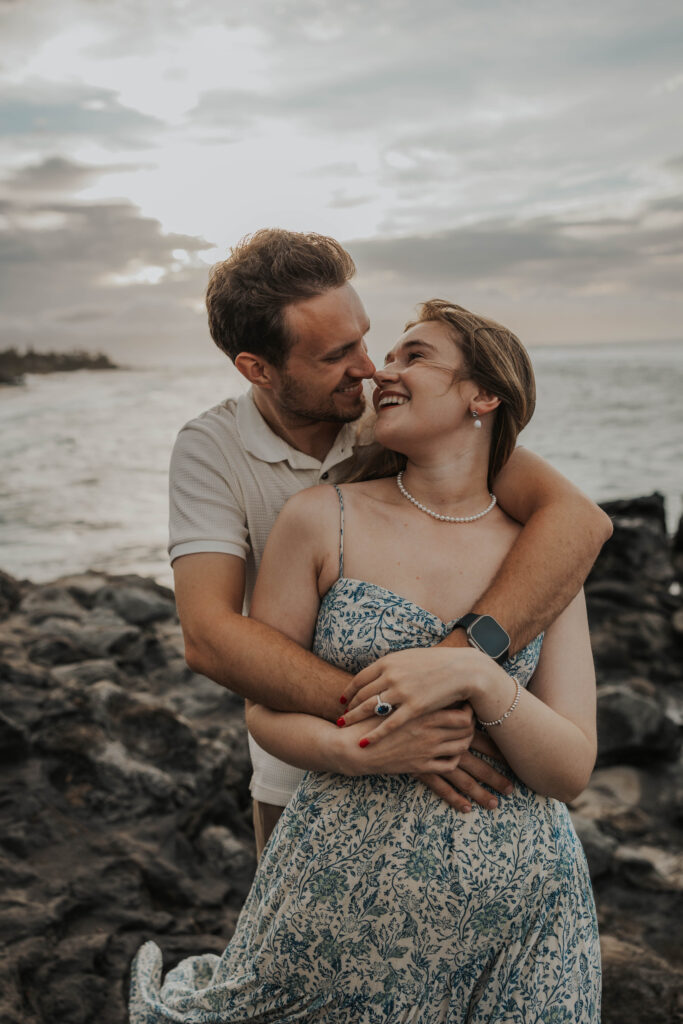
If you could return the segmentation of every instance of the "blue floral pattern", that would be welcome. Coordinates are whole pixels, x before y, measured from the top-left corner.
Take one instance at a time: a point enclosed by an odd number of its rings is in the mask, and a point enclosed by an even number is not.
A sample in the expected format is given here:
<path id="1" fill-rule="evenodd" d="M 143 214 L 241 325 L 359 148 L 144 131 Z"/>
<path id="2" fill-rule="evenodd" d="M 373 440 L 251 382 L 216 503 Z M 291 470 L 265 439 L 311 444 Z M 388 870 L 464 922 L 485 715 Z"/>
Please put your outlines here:
<path id="1" fill-rule="evenodd" d="M 586 860 L 564 803 L 535 794 L 510 773 L 515 788 L 492 813 L 476 806 L 467 816 L 453 811 L 411 776 L 374 776 L 355 778 L 309 771 L 285 810 L 265 850 L 233 938 L 222 956 L 200 955 L 183 961 L 162 979 L 162 954 L 152 941 L 141 947 L 132 967 L 130 1024 L 235 1024 L 239 1022 L 319 1022 L 323 1024 L 485 1024 L 596 1024 L 600 1015 L 600 960 L 595 911 Z M 353 673 L 390 651 L 437 644 L 454 625 L 379 585 L 342 577 L 331 587 L 320 606 L 314 652 Z M 503 666 L 526 686 L 537 663 L 542 640 L 540 636 Z"/>

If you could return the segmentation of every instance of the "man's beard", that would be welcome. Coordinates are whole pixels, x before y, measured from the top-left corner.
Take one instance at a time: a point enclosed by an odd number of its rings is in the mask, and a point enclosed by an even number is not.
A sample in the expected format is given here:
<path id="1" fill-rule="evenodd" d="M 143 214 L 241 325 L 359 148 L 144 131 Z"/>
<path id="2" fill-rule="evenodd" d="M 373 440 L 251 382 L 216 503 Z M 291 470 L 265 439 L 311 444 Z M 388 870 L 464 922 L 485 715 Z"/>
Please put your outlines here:
<path id="1" fill-rule="evenodd" d="M 357 402 L 346 410 L 341 410 L 335 405 L 333 394 L 324 399 L 313 399 L 305 387 L 285 372 L 280 372 L 280 379 L 281 386 L 278 395 L 278 404 L 283 411 L 291 415 L 314 422 L 327 422 L 342 423 L 355 421 L 360 417 L 365 407 L 365 397 L 362 392 L 358 398 Z"/>

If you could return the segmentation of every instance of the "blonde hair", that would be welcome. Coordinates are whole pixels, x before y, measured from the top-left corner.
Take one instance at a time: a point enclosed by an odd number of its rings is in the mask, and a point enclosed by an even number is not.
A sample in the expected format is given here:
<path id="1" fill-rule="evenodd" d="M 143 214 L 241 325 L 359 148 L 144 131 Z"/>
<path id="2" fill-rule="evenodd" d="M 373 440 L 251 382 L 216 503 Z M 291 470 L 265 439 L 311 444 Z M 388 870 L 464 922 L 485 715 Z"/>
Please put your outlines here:
<path id="1" fill-rule="evenodd" d="M 535 407 L 536 394 L 534 373 L 528 353 L 517 337 L 507 328 L 490 319 L 480 316 L 446 300 L 432 299 L 419 306 L 417 318 L 405 324 L 405 331 L 423 322 L 439 322 L 446 326 L 454 343 L 462 353 L 464 366 L 458 377 L 473 380 L 484 390 L 500 399 L 500 405 L 493 413 L 493 426 L 488 471 L 489 486 L 507 461 L 515 448 L 518 435 L 531 418 Z M 374 446 L 370 451 L 360 451 L 350 470 L 349 482 L 395 475 L 407 463 L 404 455 Z"/>

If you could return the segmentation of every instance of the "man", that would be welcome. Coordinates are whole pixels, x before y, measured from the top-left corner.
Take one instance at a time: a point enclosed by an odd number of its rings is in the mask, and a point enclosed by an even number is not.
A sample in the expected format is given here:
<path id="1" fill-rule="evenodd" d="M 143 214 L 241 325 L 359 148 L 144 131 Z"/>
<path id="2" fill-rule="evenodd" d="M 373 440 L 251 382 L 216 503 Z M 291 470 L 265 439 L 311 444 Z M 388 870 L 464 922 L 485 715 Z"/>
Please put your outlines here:
<path id="1" fill-rule="evenodd" d="M 245 617 L 266 538 L 283 503 L 301 488 L 345 479 L 354 450 L 364 444 L 357 423 L 365 409 L 363 381 L 375 372 L 363 340 L 370 326 L 363 304 L 349 282 L 355 269 L 349 254 L 333 238 L 267 229 L 243 240 L 213 271 L 206 296 L 211 336 L 252 386 L 250 392 L 213 408 L 182 428 L 171 462 L 171 556 L 188 666 L 247 698 L 283 711 L 303 711 L 336 719 L 348 676 L 263 624 Z M 504 511 L 526 525 L 491 586 L 475 605 L 464 629 L 456 628 L 445 643 L 460 647 L 472 641 L 493 656 L 509 643 L 514 652 L 543 630 L 577 593 L 611 527 L 608 518 L 566 480 L 530 452 L 517 449 L 493 485 Z M 250 739 L 255 830 L 260 851 L 302 774 L 271 757 Z M 469 798 L 489 807 L 496 803 L 481 782 L 501 789 L 507 782 L 479 758 L 467 753 L 447 779 L 434 775 L 425 780 L 456 809 L 469 810 Z M 430 664 L 427 651 L 421 685 L 429 686 Z M 473 742 L 485 751 L 485 738 Z"/>

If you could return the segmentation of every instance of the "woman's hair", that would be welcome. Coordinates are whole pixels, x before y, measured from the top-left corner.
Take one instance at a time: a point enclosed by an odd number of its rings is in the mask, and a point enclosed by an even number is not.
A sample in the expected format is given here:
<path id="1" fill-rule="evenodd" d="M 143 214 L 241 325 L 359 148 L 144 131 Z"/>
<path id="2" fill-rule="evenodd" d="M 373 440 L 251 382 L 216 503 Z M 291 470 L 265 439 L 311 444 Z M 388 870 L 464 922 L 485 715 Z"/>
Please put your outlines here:
<path id="1" fill-rule="evenodd" d="M 206 297 L 210 333 L 216 345 L 234 361 L 239 352 L 247 351 L 260 356 L 277 368 L 283 367 L 294 339 L 288 332 L 284 318 L 285 308 L 292 303 L 318 295 L 345 284 L 355 273 L 353 259 L 335 239 L 326 236 L 275 229 L 264 229 L 245 237 L 230 252 L 230 257 L 212 267 Z"/>
<path id="2" fill-rule="evenodd" d="M 444 324 L 463 357 L 463 370 L 458 372 L 457 379 L 472 379 L 484 390 L 501 399 L 499 407 L 490 414 L 494 419 L 489 457 L 488 476 L 489 486 L 514 451 L 518 434 L 528 423 L 534 411 L 536 397 L 534 373 L 528 353 L 517 337 L 508 329 L 494 321 L 478 315 L 445 300 L 432 299 L 419 306 L 417 319 L 407 322 L 406 331 L 420 323 L 437 322 Z M 404 455 L 374 446 L 367 454 L 361 450 L 357 460 L 351 468 L 350 481 L 368 479 L 394 475 L 406 465 L 406 459 Z"/>

